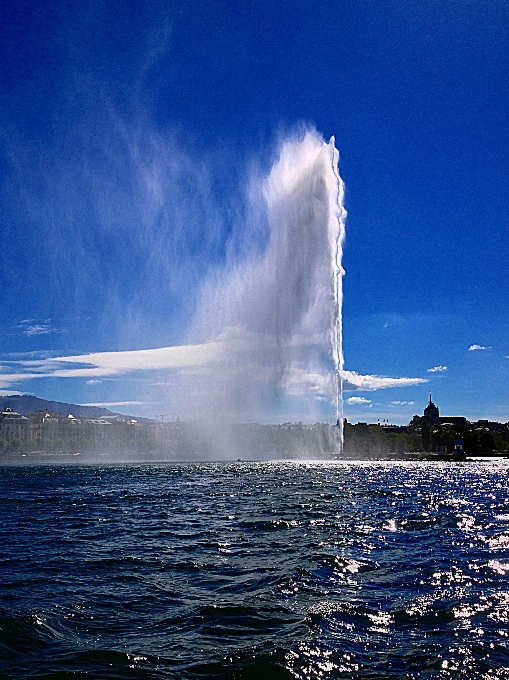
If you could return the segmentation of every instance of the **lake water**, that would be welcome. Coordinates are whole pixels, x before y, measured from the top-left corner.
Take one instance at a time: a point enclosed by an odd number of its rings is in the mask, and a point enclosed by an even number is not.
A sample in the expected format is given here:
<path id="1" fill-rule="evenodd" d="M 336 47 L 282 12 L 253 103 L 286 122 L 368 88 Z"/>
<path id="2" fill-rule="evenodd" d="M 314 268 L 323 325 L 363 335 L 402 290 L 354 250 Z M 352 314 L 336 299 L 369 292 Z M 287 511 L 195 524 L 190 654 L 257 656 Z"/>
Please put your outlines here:
<path id="1" fill-rule="evenodd" d="M 1 466 L 0 472 L 0 678 L 92 679 L 113 678 L 222 678 L 264 680 L 294 678 L 509 678 L 509 466 L 502 462 L 474 463 L 311 463 L 270 462 L 96 466 Z"/>

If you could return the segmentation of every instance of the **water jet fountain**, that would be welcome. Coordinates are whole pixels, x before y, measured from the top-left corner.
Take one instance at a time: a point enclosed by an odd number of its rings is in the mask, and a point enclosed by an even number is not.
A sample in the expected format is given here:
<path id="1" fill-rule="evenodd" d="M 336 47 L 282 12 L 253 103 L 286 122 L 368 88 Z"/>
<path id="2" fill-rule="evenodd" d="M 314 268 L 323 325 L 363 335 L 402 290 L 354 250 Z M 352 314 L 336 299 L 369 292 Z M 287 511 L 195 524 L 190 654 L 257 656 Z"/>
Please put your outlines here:
<path id="1" fill-rule="evenodd" d="M 213 342 L 220 348 L 219 357 L 202 371 L 200 377 L 193 375 L 189 388 L 199 399 L 199 413 L 228 422 L 280 422 L 305 419 L 291 417 L 291 413 L 303 413 L 305 405 L 310 422 L 325 420 L 337 422 L 339 431 L 337 449 L 341 449 L 343 440 L 342 389 L 343 352 L 342 345 L 342 248 L 345 232 L 344 185 L 338 170 L 339 155 L 332 137 L 328 143 L 315 131 L 308 131 L 301 138 L 285 140 L 267 178 L 257 182 L 259 214 L 263 214 L 264 233 L 259 226 L 243 230 L 244 255 L 220 271 L 216 270 L 204 284 L 194 326 L 193 342 Z"/>

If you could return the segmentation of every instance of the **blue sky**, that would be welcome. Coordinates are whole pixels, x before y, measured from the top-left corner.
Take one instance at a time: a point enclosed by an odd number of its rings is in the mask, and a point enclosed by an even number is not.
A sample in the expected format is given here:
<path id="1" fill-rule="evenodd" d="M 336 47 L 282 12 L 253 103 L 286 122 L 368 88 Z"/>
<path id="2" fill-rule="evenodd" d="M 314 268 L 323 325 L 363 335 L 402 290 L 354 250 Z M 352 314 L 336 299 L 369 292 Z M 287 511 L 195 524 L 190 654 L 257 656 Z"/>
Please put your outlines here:
<path id="1" fill-rule="evenodd" d="M 25 392 L 60 401 L 112 404 L 111 409 L 141 415 L 198 416 L 205 397 L 199 347 L 220 337 L 228 313 L 213 306 L 219 290 L 245 280 L 242 264 L 268 247 L 267 216 L 261 194 L 284 140 L 302 138 L 304 129 L 315 129 L 326 140 L 334 134 L 348 213 L 343 258 L 343 336 L 346 370 L 360 375 L 390 378 L 393 382 L 359 381 L 345 395 L 345 415 L 351 420 L 406 422 L 425 407 L 430 391 L 443 414 L 509 421 L 509 264 L 508 225 L 509 9 L 506 2 L 369 0 L 333 2 L 88 2 L 51 2 L 3 2 L 0 17 L 0 143 L 2 248 L 0 254 L 0 386 L 3 393 Z M 309 394 L 295 389 L 272 405 L 281 418 L 308 421 L 331 416 L 316 400 L 317 376 Z M 157 355 L 136 355 L 136 370 L 114 368 L 100 353 L 182 348 L 173 351 L 169 366 Z M 231 400 L 251 402 L 244 417 L 255 416 L 260 395 L 233 383 Z M 76 358 L 93 354 L 97 363 L 79 363 Z M 237 327 L 236 343 L 247 339 Z M 259 418 L 272 419 L 269 407 Z"/>

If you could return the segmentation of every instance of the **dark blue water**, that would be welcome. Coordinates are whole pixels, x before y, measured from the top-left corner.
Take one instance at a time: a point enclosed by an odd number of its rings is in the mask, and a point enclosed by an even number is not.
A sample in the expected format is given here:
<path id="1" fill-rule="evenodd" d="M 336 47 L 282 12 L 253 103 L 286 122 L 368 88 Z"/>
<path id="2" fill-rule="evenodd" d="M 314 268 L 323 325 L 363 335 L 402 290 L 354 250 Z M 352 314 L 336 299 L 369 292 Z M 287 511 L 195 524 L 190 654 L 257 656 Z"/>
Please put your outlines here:
<path id="1" fill-rule="evenodd" d="M 0 678 L 184 678 L 286 679 L 302 678 L 509 678 L 509 477 L 504 463 L 366 463 L 340 464 L 245 463 L 106 466 L 0 467 Z"/>

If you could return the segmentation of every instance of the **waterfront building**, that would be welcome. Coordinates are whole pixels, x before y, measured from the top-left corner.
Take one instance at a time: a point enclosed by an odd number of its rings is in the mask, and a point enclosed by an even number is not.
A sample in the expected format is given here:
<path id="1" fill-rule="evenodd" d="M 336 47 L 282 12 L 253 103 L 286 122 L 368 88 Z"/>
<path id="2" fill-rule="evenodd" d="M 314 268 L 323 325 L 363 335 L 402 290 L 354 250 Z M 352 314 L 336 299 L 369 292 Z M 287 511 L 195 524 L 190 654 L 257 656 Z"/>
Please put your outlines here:
<path id="1" fill-rule="evenodd" d="M 28 441 L 30 434 L 30 423 L 29 419 L 10 408 L 6 408 L 5 410 L 0 412 L 0 438 L 7 442 L 15 440 L 25 443 Z"/>

